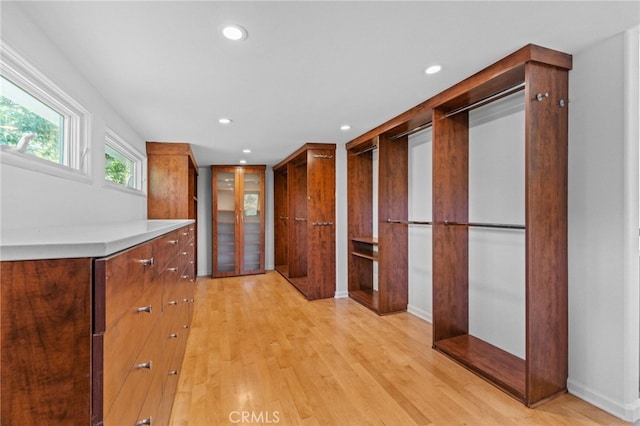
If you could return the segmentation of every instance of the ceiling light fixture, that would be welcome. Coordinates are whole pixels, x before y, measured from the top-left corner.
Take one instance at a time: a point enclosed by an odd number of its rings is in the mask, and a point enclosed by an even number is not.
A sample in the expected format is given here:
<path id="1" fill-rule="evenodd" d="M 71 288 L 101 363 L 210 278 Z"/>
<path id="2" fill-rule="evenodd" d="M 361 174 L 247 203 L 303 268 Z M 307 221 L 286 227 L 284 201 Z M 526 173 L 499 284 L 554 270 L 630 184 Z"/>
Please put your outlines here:
<path id="1" fill-rule="evenodd" d="M 232 123 L 232 120 L 228 118 L 220 118 L 218 121 L 219 123 L 224 125 L 228 125 Z"/>
<path id="2" fill-rule="evenodd" d="M 249 149 L 243 149 L 243 150 L 242 152 L 246 154 L 253 152 Z"/>
<path id="3" fill-rule="evenodd" d="M 241 164 L 245 164 L 248 162 L 245 160 L 240 160 L 239 163 Z"/>
<path id="4" fill-rule="evenodd" d="M 223 36 L 228 39 L 234 41 L 241 41 L 246 39 L 248 35 L 247 31 L 241 26 L 233 24 L 235 25 L 228 25 L 223 28 L 222 31 Z"/>
<path id="5" fill-rule="evenodd" d="M 433 65 L 426 68 L 425 73 L 430 75 L 438 72 L 443 68 L 439 65 Z"/>
<path id="6" fill-rule="evenodd" d="M 342 124 L 344 125 L 340 126 L 340 130 L 345 131 L 347 131 L 351 129 L 351 126 L 347 124 Z"/>

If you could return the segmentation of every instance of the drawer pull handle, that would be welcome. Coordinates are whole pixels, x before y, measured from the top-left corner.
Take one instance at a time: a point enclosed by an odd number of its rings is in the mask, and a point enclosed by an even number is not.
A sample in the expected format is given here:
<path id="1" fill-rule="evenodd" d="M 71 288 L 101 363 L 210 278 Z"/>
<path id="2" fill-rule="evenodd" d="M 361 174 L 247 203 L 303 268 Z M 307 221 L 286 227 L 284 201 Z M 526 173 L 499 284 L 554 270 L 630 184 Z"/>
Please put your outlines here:
<path id="1" fill-rule="evenodd" d="M 171 300 L 173 301 L 169 301 L 168 304 L 168 305 L 172 305 L 174 306 L 178 304 L 179 303 L 175 300 Z"/>
<path id="2" fill-rule="evenodd" d="M 178 268 L 176 267 L 169 267 L 171 268 L 167 268 L 167 270 L 173 272 L 177 272 Z"/>
<path id="3" fill-rule="evenodd" d="M 183 302 L 188 303 L 186 302 L 190 302 L 191 301 L 187 298 L 185 298 L 184 297 Z"/>
<path id="4" fill-rule="evenodd" d="M 182 235 L 184 236 L 188 236 L 189 234 L 189 232 L 183 232 Z"/>
<path id="5" fill-rule="evenodd" d="M 141 369 L 147 369 L 151 370 L 152 368 L 152 362 L 150 359 L 149 361 L 141 363 L 136 365 L 136 368 Z"/>
<path id="6" fill-rule="evenodd" d="M 174 245 L 178 244 L 179 240 L 177 239 L 173 240 L 169 240 L 169 243 L 173 245 Z"/>
<path id="7" fill-rule="evenodd" d="M 189 325 L 187 324 L 185 324 L 181 327 L 184 329 L 189 329 Z"/>
<path id="8" fill-rule="evenodd" d="M 178 375 L 178 370 L 171 370 L 169 373 L 169 375 Z"/>
<path id="9" fill-rule="evenodd" d="M 176 333 L 171 333 L 169 336 L 169 338 L 178 338 L 178 334 Z"/>
<path id="10" fill-rule="evenodd" d="M 152 305 L 147 305 L 149 306 L 138 307 L 137 310 L 138 313 L 144 313 L 142 312 L 151 313 L 152 311 Z"/>
<path id="11" fill-rule="evenodd" d="M 151 425 L 152 423 L 152 418 L 150 417 L 143 419 L 136 422 L 136 426 Z"/>
<path id="12" fill-rule="evenodd" d="M 187 256 L 185 255 L 187 255 L 190 253 L 185 251 L 180 254 Z"/>
<path id="13" fill-rule="evenodd" d="M 182 274 L 181 279 L 188 279 L 191 277 L 188 275 L 183 275 Z"/>
<path id="14" fill-rule="evenodd" d="M 146 266 L 150 266 L 154 265 L 154 258 L 152 257 L 148 259 L 141 259 L 140 258 L 139 263 Z"/>

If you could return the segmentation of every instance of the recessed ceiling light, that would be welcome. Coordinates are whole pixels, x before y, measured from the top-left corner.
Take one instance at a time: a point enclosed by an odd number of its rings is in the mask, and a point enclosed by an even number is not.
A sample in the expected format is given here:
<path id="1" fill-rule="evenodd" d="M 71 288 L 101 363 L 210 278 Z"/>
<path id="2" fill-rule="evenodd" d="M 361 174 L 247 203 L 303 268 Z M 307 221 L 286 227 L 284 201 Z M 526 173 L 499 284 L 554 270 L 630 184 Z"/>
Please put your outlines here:
<path id="1" fill-rule="evenodd" d="M 245 160 L 240 160 L 239 163 L 241 164 L 245 164 L 248 162 Z"/>
<path id="2" fill-rule="evenodd" d="M 222 29 L 222 33 L 224 36 L 226 38 L 233 41 L 240 41 L 246 39 L 248 35 L 246 30 L 241 26 L 233 24 L 235 25 L 227 25 Z"/>
<path id="3" fill-rule="evenodd" d="M 443 68 L 439 65 L 431 65 L 433 66 L 429 66 L 425 71 L 426 74 L 434 74 L 440 71 Z"/>
<path id="4" fill-rule="evenodd" d="M 243 149 L 243 150 L 242 152 L 247 154 L 252 152 L 251 151 L 250 149 Z"/>
<path id="5" fill-rule="evenodd" d="M 343 124 L 340 128 L 340 130 L 345 131 L 347 131 L 351 129 L 351 126 L 347 124 Z"/>
<path id="6" fill-rule="evenodd" d="M 228 118 L 220 118 L 218 121 L 220 124 L 227 125 L 232 123 L 232 120 Z"/>

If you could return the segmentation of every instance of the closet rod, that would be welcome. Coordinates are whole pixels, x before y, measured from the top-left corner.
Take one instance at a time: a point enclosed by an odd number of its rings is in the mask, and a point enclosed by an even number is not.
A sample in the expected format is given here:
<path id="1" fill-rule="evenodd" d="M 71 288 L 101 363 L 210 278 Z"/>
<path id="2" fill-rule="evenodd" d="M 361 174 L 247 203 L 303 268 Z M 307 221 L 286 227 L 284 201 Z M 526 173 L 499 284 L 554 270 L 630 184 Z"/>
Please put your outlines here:
<path id="1" fill-rule="evenodd" d="M 444 117 L 449 117 L 456 114 L 483 106 L 489 103 L 510 95 L 522 90 L 525 88 L 525 83 L 521 81 L 521 83 L 501 91 L 479 100 L 475 102 L 456 109 L 446 113 Z"/>
<path id="2" fill-rule="evenodd" d="M 432 225 L 432 221 L 423 221 L 405 220 L 401 220 L 387 219 L 387 223 L 400 224 L 421 225 Z"/>
<path id="3" fill-rule="evenodd" d="M 432 123 L 431 121 L 429 122 L 409 130 L 400 133 L 396 135 L 394 135 L 388 138 L 391 142 L 402 137 L 411 135 L 425 129 L 432 127 Z"/>
<path id="4" fill-rule="evenodd" d="M 458 226 L 479 227 L 486 228 L 507 229 L 524 230 L 527 228 L 523 225 L 506 224 L 494 223 L 463 223 L 448 221 L 445 220 L 444 223 L 447 226 Z"/>
<path id="5" fill-rule="evenodd" d="M 354 153 L 354 155 L 360 155 L 368 152 L 377 149 L 377 145 L 372 145 L 368 147 Z"/>

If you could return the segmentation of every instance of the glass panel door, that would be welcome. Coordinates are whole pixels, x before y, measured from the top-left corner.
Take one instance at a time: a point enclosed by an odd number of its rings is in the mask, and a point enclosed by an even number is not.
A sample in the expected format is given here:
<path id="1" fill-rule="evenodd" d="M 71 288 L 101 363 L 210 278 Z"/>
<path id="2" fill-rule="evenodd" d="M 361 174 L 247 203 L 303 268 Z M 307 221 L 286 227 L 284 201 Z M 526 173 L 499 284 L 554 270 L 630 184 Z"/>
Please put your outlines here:
<path id="1" fill-rule="evenodd" d="M 232 273 L 235 271 L 236 259 L 236 223 L 235 200 L 236 193 L 235 186 L 235 172 L 217 172 L 217 207 L 216 211 L 217 217 L 217 273 Z"/>
<path id="2" fill-rule="evenodd" d="M 244 172 L 243 187 L 244 188 L 241 208 L 244 244 L 243 272 L 261 270 L 261 265 L 262 236 L 261 227 L 261 213 L 260 208 L 262 201 L 261 186 L 262 188 L 261 174 Z"/>

